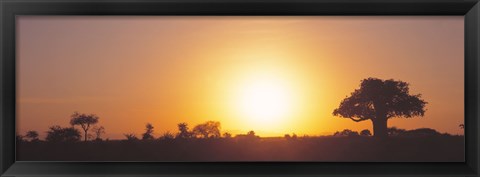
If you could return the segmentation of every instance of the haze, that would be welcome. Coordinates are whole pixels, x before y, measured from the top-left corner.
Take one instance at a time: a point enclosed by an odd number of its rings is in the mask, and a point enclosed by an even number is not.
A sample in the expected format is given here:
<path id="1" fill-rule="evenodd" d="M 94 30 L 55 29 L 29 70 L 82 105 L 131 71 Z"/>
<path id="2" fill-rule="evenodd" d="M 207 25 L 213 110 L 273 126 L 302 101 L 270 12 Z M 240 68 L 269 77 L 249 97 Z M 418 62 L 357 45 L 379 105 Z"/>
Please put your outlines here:
<path id="1" fill-rule="evenodd" d="M 53 125 L 69 126 L 70 115 L 75 111 L 97 114 L 100 118 L 99 124 L 106 128 L 106 138 L 121 139 L 124 133 L 143 133 L 146 122 L 155 125 L 155 134 L 159 135 L 167 131 L 176 132 L 178 123 L 185 122 L 192 126 L 210 120 L 221 122 L 222 131 L 238 134 L 253 130 L 260 136 L 282 136 L 287 133 L 295 133 L 299 135 L 326 135 L 346 128 L 358 131 L 371 128 L 371 121 L 357 122 L 333 116 L 332 112 L 346 96 L 359 87 L 361 80 L 370 77 L 400 80 L 410 83 L 410 94 L 422 94 L 423 99 L 428 102 L 425 116 L 408 119 L 392 118 L 387 125 L 407 129 L 427 127 L 451 134 L 464 134 L 458 126 L 464 122 L 464 25 L 463 16 L 447 17 L 352 17 L 348 16 L 288 17 L 172 17 L 133 17 L 19 16 L 17 22 L 17 129 L 20 134 L 35 129 L 43 138 L 48 128 Z"/>

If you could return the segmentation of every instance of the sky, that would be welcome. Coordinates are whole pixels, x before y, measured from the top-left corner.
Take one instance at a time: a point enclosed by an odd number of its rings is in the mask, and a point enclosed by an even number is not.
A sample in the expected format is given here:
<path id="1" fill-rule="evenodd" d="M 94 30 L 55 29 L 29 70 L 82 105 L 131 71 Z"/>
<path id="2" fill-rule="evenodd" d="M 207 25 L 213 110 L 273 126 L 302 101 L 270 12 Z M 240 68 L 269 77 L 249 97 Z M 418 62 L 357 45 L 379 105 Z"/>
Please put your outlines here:
<path id="1" fill-rule="evenodd" d="M 178 123 L 185 122 L 191 127 L 209 120 L 221 122 L 222 133 L 243 134 L 251 129 L 261 136 L 282 136 L 289 133 L 314 136 L 331 134 L 336 131 L 346 129 L 357 130 L 372 129 L 371 121 L 356 122 L 331 115 L 333 110 L 339 106 L 340 102 L 358 88 L 361 80 L 369 77 L 400 80 L 410 83 L 410 94 L 422 94 L 422 98 L 427 102 L 425 117 L 389 119 L 388 126 L 407 129 L 432 128 L 443 133 L 464 134 L 458 126 L 464 122 L 464 24 L 462 16 L 299 16 L 286 17 L 251 16 L 245 17 L 221 16 L 121 16 L 18 16 L 17 24 L 17 132 L 24 135 L 27 130 L 39 131 L 42 139 L 49 127 L 54 125 L 69 126 L 70 115 L 76 112 L 99 115 L 100 119 L 98 126 L 104 126 L 106 131 L 105 138 L 122 139 L 126 133 L 142 134 L 146 123 L 151 123 L 155 128 L 154 136 L 159 136 L 168 131 L 175 134 Z"/>

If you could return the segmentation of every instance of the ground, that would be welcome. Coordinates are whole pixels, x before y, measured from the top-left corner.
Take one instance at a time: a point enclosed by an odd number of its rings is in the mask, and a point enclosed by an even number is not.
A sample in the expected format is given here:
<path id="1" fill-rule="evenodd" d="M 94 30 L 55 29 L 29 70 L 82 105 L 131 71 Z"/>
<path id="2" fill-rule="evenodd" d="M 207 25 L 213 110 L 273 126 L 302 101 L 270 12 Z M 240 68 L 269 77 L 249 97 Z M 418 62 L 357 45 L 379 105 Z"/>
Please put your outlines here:
<path id="1" fill-rule="evenodd" d="M 122 140 L 98 141 L 66 143 L 32 142 L 18 142 L 17 160 L 22 161 L 204 161 L 313 161 L 330 162 L 334 161 L 343 162 L 464 162 L 464 136 L 405 137 L 391 137 L 382 140 L 371 137 L 338 137 L 328 136 L 323 137 L 275 138 L 248 138 L 192 139 L 186 140 L 178 139 L 143 141 L 139 140 L 130 141 Z"/>

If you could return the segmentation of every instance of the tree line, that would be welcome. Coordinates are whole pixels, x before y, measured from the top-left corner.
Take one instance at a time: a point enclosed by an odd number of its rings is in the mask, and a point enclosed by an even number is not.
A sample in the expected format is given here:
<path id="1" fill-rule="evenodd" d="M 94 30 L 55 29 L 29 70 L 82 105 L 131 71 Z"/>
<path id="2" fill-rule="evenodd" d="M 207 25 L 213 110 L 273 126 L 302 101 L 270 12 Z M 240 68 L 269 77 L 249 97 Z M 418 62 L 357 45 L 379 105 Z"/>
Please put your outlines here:
<path id="1" fill-rule="evenodd" d="M 358 135 L 365 136 L 373 136 L 377 138 L 384 138 L 393 134 L 412 134 L 411 131 L 387 127 L 387 121 L 392 118 L 404 118 L 423 117 L 426 111 L 425 107 L 427 102 L 422 99 L 420 94 L 410 94 L 409 83 L 394 79 L 385 80 L 374 78 L 361 79 L 360 89 L 355 89 L 350 95 L 340 102 L 339 107 L 333 110 L 333 115 L 350 119 L 356 122 L 371 120 L 373 127 L 373 133 L 367 129 L 363 130 L 359 133 L 346 129 L 340 132 L 336 132 L 333 136 L 354 136 Z M 47 132 L 47 136 L 45 140 L 53 142 L 62 141 L 79 141 L 82 136 L 85 142 L 89 139 L 97 140 L 101 140 L 101 135 L 106 133 L 103 126 L 94 126 L 99 122 L 99 117 L 94 114 L 83 114 L 76 112 L 71 115 L 70 127 L 51 126 Z M 216 138 L 222 137 L 220 129 L 220 122 L 212 121 L 209 121 L 195 126 L 190 130 L 187 123 L 178 123 L 178 131 L 176 134 L 168 132 L 164 133 L 160 138 L 165 139 Z M 156 138 L 153 136 L 154 128 L 152 124 L 146 123 L 145 131 L 139 139 L 135 134 L 123 134 L 127 140 L 152 140 Z M 26 138 L 32 141 L 38 141 L 38 132 L 34 131 L 28 131 L 24 137 L 18 136 L 19 139 Z M 414 134 L 421 132 L 425 134 L 434 134 L 435 130 L 431 129 L 417 129 Z M 256 137 L 254 132 L 252 131 L 244 135 L 238 136 Z M 228 138 L 233 136 L 227 132 L 222 136 Z M 293 135 L 284 135 L 287 138 L 297 137 L 294 133 Z M 76 127 L 79 127 L 83 131 L 83 136 Z M 460 124 L 461 129 L 465 128 L 464 124 Z"/>
<path id="2" fill-rule="evenodd" d="M 105 134 L 105 128 L 102 126 L 97 126 L 100 118 L 94 114 L 87 114 L 75 112 L 71 116 L 70 123 L 71 127 L 63 127 L 56 125 L 49 127 L 45 141 L 50 142 L 76 142 L 81 141 L 82 137 L 85 142 L 89 140 L 96 141 L 102 141 L 102 135 Z M 177 124 L 178 129 L 178 133 L 172 133 L 168 131 L 164 133 L 158 138 L 154 137 L 154 126 L 150 123 L 145 124 L 145 131 L 139 138 L 133 133 L 124 134 L 125 140 L 152 140 L 159 139 L 163 140 L 168 139 L 195 139 L 218 138 L 232 138 L 232 134 L 226 132 L 221 135 L 221 124 L 217 121 L 207 121 L 197 125 L 190 130 L 188 123 L 181 123 Z M 25 136 L 17 135 L 17 140 L 22 141 L 36 142 L 40 141 L 38 132 L 32 130 L 26 132 Z M 250 131 L 245 135 L 236 135 L 241 138 L 242 136 L 255 138 L 256 136 L 254 131 Z"/>
<path id="3" fill-rule="evenodd" d="M 256 135 L 254 131 L 250 131 L 245 134 L 239 134 L 234 137 L 228 132 L 221 133 L 221 126 L 220 122 L 214 121 L 208 121 L 197 125 L 191 130 L 186 122 L 177 124 L 178 129 L 176 133 L 172 133 L 168 131 L 162 134 L 158 137 L 154 137 L 154 126 L 150 123 L 145 124 L 145 131 L 139 138 L 133 133 L 124 134 L 125 140 L 130 141 L 137 141 L 166 140 L 181 139 L 185 140 L 190 139 L 214 139 L 223 138 L 227 139 L 232 138 L 251 140 L 259 139 L 260 137 Z M 102 126 L 95 126 L 99 121 L 99 117 L 93 114 L 81 114 L 76 112 L 71 116 L 70 127 L 61 127 L 57 125 L 49 127 L 45 141 L 50 142 L 77 142 L 81 141 L 82 137 L 85 142 L 89 140 L 94 141 L 104 141 L 101 137 L 105 132 L 105 128 Z M 440 133 L 433 129 L 427 128 L 422 128 L 410 130 L 402 129 L 394 127 L 389 127 L 387 130 L 387 136 L 407 137 L 430 136 L 450 136 L 450 134 L 444 133 L 445 134 Z M 336 137 L 368 137 L 373 136 L 369 129 L 364 129 L 359 132 L 348 129 L 334 132 L 331 136 Z M 18 140 L 23 141 L 36 142 L 40 142 L 38 131 L 27 131 L 25 136 L 17 136 Z M 285 139 L 297 139 L 298 137 L 295 133 L 283 135 Z M 82 132 L 75 127 L 76 126 L 80 127 L 83 132 Z M 309 136 L 305 135 L 301 138 L 310 138 Z"/>

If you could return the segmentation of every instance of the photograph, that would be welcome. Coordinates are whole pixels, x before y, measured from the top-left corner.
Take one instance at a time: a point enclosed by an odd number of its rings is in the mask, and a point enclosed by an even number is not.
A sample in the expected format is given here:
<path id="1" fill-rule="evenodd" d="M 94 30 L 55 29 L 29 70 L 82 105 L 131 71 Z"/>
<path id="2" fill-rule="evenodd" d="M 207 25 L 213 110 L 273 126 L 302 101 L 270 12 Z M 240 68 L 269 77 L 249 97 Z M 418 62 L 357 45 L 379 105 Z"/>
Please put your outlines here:
<path id="1" fill-rule="evenodd" d="M 465 162 L 465 39 L 465 16 L 77 16 L 16 16 L 16 58 L 15 155 L 17 161 L 71 161 L 94 162 L 116 161 L 155 162 Z"/>

